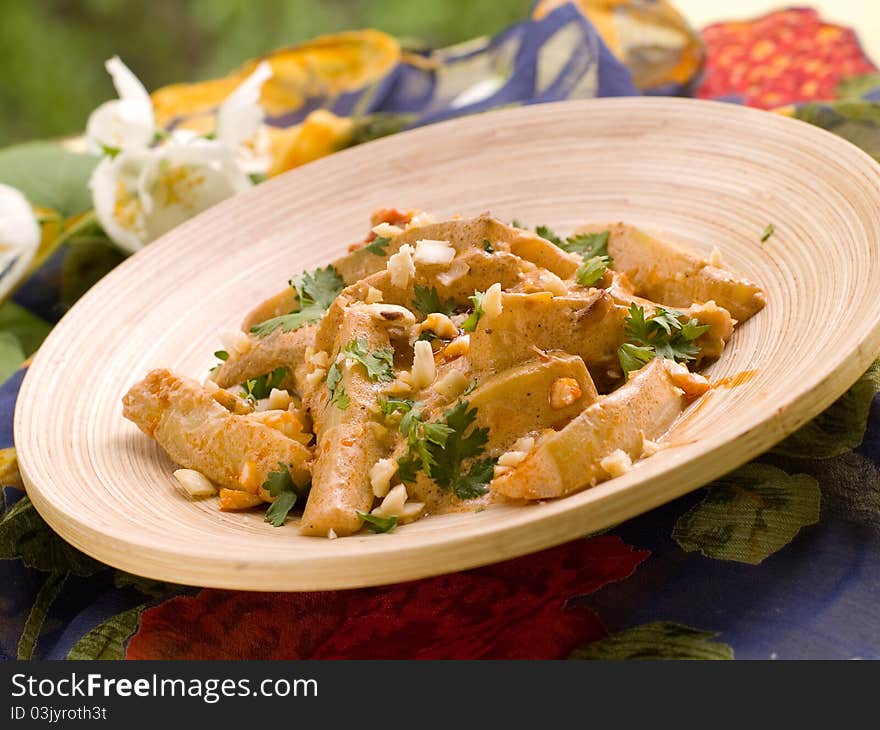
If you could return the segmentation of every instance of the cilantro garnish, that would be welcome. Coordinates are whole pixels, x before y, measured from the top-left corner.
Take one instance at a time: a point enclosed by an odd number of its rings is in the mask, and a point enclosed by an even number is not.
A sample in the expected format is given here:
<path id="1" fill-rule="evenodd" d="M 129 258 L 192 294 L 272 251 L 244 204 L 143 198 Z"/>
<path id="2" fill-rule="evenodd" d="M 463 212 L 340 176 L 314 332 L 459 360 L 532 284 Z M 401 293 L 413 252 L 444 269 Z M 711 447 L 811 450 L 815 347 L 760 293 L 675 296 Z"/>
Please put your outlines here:
<path id="1" fill-rule="evenodd" d="M 330 403 L 335 405 L 341 410 L 346 410 L 350 405 L 350 400 L 341 381 L 341 372 L 338 363 L 334 362 L 327 371 L 327 385 L 330 396 Z"/>
<path id="2" fill-rule="evenodd" d="M 268 508 L 266 513 L 265 520 L 274 526 L 279 527 L 283 525 L 289 512 L 294 507 L 298 498 L 307 492 L 307 487 L 298 489 L 294 483 L 287 465 L 279 461 L 280 471 L 269 472 L 262 486 L 271 496 L 275 498 Z"/>
<path id="3" fill-rule="evenodd" d="M 289 371 L 286 367 L 281 366 L 267 373 L 256 378 L 245 381 L 242 385 L 243 389 L 243 397 L 254 402 L 261 399 L 269 397 L 272 389 L 280 388 Z"/>
<path id="4" fill-rule="evenodd" d="M 482 306 L 484 292 L 475 291 L 474 295 L 469 298 L 474 305 L 474 309 L 461 325 L 462 330 L 466 332 L 474 332 L 480 320 L 484 313 Z"/>
<path id="5" fill-rule="evenodd" d="M 357 516 L 365 522 L 365 527 L 375 533 L 387 533 L 394 529 L 398 523 L 398 518 L 395 516 L 384 517 L 360 511 L 356 511 Z"/>
<path id="6" fill-rule="evenodd" d="M 402 418 L 400 429 L 407 437 L 408 454 L 398 460 L 398 477 L 405 482 L 413 482 L 421 469 L 442 488 L 449 489 L 460 499 L 471 499 L 486 493 L 494 472 L 495 459 L 485 458 L 472 463 L 467 472 L 463 471 L 464 461 L 482 454 L 489 435 L 489 429 L 472 427 L 477 414 L 476 409 L 470 409 L 468 401 L 459 401 L 453 408 L 445 412 L 443 422 L 424 423 L 421 419 L 421 411 L 414 407 Z"/>
<path id="7" fill-rule="evenodd" d="M 493 254 L 495 250 L 491 242 L 487 239 L 482 240 L 482 246 L 487 253 Z"/>
<path id="8" fill-rule="evenodd" d="M 632 302 L 625 324 L 625 330 L 628 341 L 618 349 L 618 355 L 621 366 L 626 373 L 639 369 L 656 356 L 680 362 L 685 362 L 695 359 L 701 349 L 693 342 L 709 329 L 709 325 L 704 325 L 692 318 L 683 322 L 684 315 L 680 312 L 659 307 L 650 317 L 646 317 L 644 308 Z"/>
<path id="9" fill-rule="evenodd" d="M 577 283 L 583 286 L 593 286 L 604 278 L 605 274 L 610 263 L 610 257 L 603 255 L 599 255 L 586 258 L 576 272 L 576 279 Z"/>
<path id="10" fill-rule="evenodd" d="M 424 318 L 433 313 L 441 313 L 447 315 L 451 315 L 454 311 L 456 306 L 453 299 L 449 299 L 442 301 L 435 287 L 429 289 L 425 286 L 415 285 L 414 290 L 415 297 L 413 303 L 413 308 L 420 312 Z"/>
<path id="11" fill-rule="evenodd" d="M 610 258 L 608 251 L 608 243 L 610 235 L 610 230 L 596 233 L 583 233 L 568 237 L 566 240 L 556 244 L 565 251 L 572 253 L 579 253 L 586 259 L 598 256 L 605 256 Z"/>
<path id="12" fill-rule="evenodd" d="M 380 348 L 370 353 L 366 338 L 358 337 L 348 343 L 328 370 L 327 377 L 327 385 L 330 396 L 330 401 L 342 410 L 348 409 L 350 400 L 341 381 L 342 375 L 340 366 L 342 362 L 348 361 L 360 363 L 365 369 L 367 377 L 373 382 L 388 382 L 394 379 L 393 366 L 393 352 L 391 348 Z"/>
<path id="13" fill-rule="evenodd" d="M 378 236 L 363 248 L 373 254 L 380 256 L 387 256 L 387 248 L 391 239 L 386 237 Z"/>
<path id="14" fill-rule="evenodd" d="M 562 239 L 557 235 L 548 227 L 544 225 L 540 225 L 536 227 L 535 232 L 538 236 L 553 243 L 558 246 L 562 247 Z"/>
<path id="15" fill-rule="evenodd" d="M 227 351 L 223 350 L 219 350 L 214 353 L 214 355 L 219 361 L 224 361 L 228 360 L 229 355 Z"/>
<path id="16" fill-rule="evenodd" d="M 763 232 L 762 236 L 760 240 L 763 243 L 767 241 L 775 232 L 775 227 L 773 223 L 769 223 L 765 228 Z"/>
<path id="17" fill-rule="evenodd" d="M 332 265 L 322 269 L 318 268 L 312 272 L 305 272 L 301 275 L 293 278 L 289 283 L 297 291 L 300 307 L 298 311 L 272 318 L 252 327 L 250 331 L 263 337 L 280 328 L 284 332 L 293 331 L 303 326 L 320 320 L 329 306 L 344 287 L 344 281 Z"/>

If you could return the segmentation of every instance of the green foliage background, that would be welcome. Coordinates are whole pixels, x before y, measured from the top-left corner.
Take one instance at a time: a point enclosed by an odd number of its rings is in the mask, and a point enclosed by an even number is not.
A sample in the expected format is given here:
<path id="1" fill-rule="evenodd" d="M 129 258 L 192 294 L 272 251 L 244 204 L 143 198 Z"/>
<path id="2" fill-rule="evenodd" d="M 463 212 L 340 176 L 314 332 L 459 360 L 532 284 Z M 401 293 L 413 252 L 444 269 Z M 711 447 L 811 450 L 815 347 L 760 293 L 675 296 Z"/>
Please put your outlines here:
<path id="1" fill-rule="evenodd" d="M 328 32 L 372 26 L 402 38 L 418 39 L 439 46 L 497 31 L 527 16 L 532 0 L 2 0 L 3 19 L 0 25 L 0 147 L 28 140 L 81 132 L 90 111 L 99 103 L 115 95 L 102 61 L 118 53 L 151 90 L 173 82 L 198 80 L 225 74 L 244 60 L 270 50 Z"/>

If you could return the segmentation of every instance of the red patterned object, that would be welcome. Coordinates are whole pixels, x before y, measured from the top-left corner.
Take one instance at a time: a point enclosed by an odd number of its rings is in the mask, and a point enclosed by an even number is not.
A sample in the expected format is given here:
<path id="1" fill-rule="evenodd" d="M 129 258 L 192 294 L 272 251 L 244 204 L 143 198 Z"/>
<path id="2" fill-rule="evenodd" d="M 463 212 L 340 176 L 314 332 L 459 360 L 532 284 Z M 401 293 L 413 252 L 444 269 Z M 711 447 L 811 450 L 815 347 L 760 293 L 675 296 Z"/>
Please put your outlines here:
<path id="1" fill-rule="evenodd" d="M 705 73 L 698 91 L 699 98 L 736 100 L 751 106 L 768 109 L 792 103 L 835 99 L 837 86 L 844 79 L 878 70 L 862 49 L 853 30 L 822 22 L 816 10 L 803 8 L 779 11 L 750 22 L 729 22 L 709 26 L 702 32 L 707 52 Z"/>
<path id="2" fill-rule="evenodd" d="M 590 594 L 609 583 L 625 579 L 649 554 L 632 548 L 611 534 L 576 541 L 522 558 L 474 570 L 385 587 L 320 593 L 253 593 L 205 589 L 195 596 L 178 596 L 142 613 L 139 629 L 129 642 L 126 659 L 519 659 L 564 659 L 573 648 L 605 636 L 606 631 L 597 613 L 585 606 L 567 606 L 570 597 Z"/>

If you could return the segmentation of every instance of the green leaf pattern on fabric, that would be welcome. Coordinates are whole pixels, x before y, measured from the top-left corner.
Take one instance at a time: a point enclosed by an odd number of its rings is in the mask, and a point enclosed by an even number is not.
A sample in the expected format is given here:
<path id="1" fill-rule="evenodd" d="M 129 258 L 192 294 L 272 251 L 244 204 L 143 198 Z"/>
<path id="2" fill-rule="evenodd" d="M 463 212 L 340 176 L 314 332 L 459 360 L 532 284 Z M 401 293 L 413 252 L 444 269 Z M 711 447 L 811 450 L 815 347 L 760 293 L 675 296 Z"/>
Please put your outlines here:
<path id="1" fill-rule="evenodd" d="M 111 617 L 90 631 L 75 644 L 67 655 L 68 660 L 119 660 L 124 658 L 126 641 L 134 634 L 137 629 L 141 614 L 147 605 L 143 604 Z"/>
<path id="2" fill-rule="evenodd" d="M 764 463 L 750 463 L 709 485 L 707 497 L 677 520 L 672 536 L 685 552 L 698 551 L 708 557 L 757 565 L 790 542 L 802 527 L 816 523 L 819 518 L 820 492 L 818 481 L 806 474 L 790 475 L 781 469 Z"/>
<path id="3" fill-rule="evenodd" d="M 688 627 L 677 623 L 663 621 L 644 624 L 619 632 L 575 650 L 568 658 L 587 660 L 728 660 L 735 658 L 733 649 L 724 643 L 713 640 L 718 634 Z"/>
<path id="4" fill-rule="evenodd" d="M 871 367 L 845 394 L 820 415 L 776 446 L 772 451 L 786 456 L 820 459 L 838 456 L 859 446 L 864 438 L 871 404 L 875 395 L 880 389 L 880 360 L 877 360 Z"/>
<path id="5" fill-rule="evenodd" d="M 68 574 L 64 572 L 53 572 L 48 574 L 44 582 L 36 596 L 29 612 L 17 649 L 17 658 L 21 660 L 32 659 L 38 640 L 50 608 L 60 593 L 67 578 Z"/>
<path id="6" fill-rule="evenodd" d="M 91 558 L 70 545 L 55 533 L 51 529 L 40 516 L 28 498 L 24 496 L 4 513 L 0 521 L 0 559 L 21 559 L 27 567 L 45 572 L 70 573 L 77 576 L 86 577 L 105 569 L 105 565 Z"/>

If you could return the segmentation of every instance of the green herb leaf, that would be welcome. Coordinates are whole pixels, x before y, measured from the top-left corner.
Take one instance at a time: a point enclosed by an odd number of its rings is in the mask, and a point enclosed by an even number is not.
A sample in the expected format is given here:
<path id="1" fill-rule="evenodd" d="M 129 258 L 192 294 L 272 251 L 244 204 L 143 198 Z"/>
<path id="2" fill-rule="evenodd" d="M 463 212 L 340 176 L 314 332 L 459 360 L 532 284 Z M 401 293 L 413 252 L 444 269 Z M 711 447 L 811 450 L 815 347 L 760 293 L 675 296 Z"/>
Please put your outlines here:
<path id="1" fill-rule="evenodd" d="M 269 472 L 262 486 L 274 499 L 267 509 L 265 520 L 274 526 L 279 527 L 283 525 L 290 511 L 294 506 L 299 498 L 306 492 L 308 488 L 298 489 L 294 483 L 288 466 L 279 461 L 279 471 Z"/>
<path id="2" fill-rule="evenodd" d="M 296 289 L 299 299 L 299 310 L 287 314 L 272 318 L 252 327 L 250 331 L 261 336 L 265 336 L 280 328 L 283 332 L 289 332 L 320 320 L 333 301 L 344 288 L 344 281 L 332 265 L 323 269 L 319 268 L 311 272 L 305 272 L 291 280 L 290 285 Z"/>
<path id="3" fill-rule="evenodd" d="M 465 460 L 482 454 L 489 435 L 489 428 L 472 428 L 477 413 L 476 409 L 469 409 L 469 401 L 460 401 L 444 414 L 445 425 L 450 431 L 447 435 L 443 446 L 435 445 L 428 447 L 436 463 L 431 467 L 429 475 L 439 486 L 453 490 L 456 495 L 463 499 L 475 497 L 488 491 L 486 486 L 492 477 L 492 470 L 487 468 L 487 463 L 494 467 L 495 459 L 488 459 L 473 465 L 470 471 L 462 475 L 462 465 Z"/>
<path id="4" fill-rule="evenodd" d="M 386 237 L 378 236 L 363 248 L 373 254 L 383 257 L 387 255 L 387 248 L 391 239 Z"/>
<path id="5" fill-rule="evenodd" d="M 375 533 L 387 533 L 394 529 L 398 523 L 398 519 L 396 516 L 384 517 L 363 512 L 357 511 L 356 513 L 365 523 L 366 528 Z"/>
<path id="6" fill-rule="evenodd" d="M 346 410 L 350 405 L 350 400 L 341 381 L 342 375 L 338 363 L 334 362 L 327 371 L 327 385 L 330 396 L 330 403 L 335 405 L 341 410 Z"/>
<path id="7" fill-rule="evenodd" d="M 474 332 L 480 320 L 484 313 L 482 305 L 484 294 L 483 292 L 475 291 L 475 294 L 469 298 L 474 306 L 473 310 L 469 316 L 464 321 L 461 326 L 462 330 L 466 332 Z"/>
<path id="8" fill-rule="evenodd" d="M 610 264 L 610 260 L 608 256 L 594 256 L 585 260 L 578 269 L 576 273 L 576 279 L 578 283 L 583 286 L 593 286 L 603 279 Z"/>
<path id="9" fill-rule="evenodd" d="M 629 341 L 618 349 L 618 355 L 622 368 L 628 373 L 641 367 L 656 355 L 679 362 L 687 362 L 696 358 L 701 350 L 694 342 L 709 329 L 709 325 L 702 325 L 694 318 L 681 322 L 684 315 L 680 312 L 659 307 L 650 317 L 646 317 L 644 308 L 632 302 L 625 324 L 625 331 Z"/>
<path id="10" fill-rule="evenodd" d="M 423 317 L 427 317 L 430 313 L 441 313 L 447 315 L 451 315 L 455 310 L 455 303 L 453 299 L 449 299 L 442 301 L 435 287 L 429 289 L 426 286 L 414 285 L 414 293 L 413 308 L 420 312 Z"/>
<path id="11" fill-rule="evenodd" d="M 472 499 L 488 493 L 488 485 L 494 475 L 495 459 L 487 458 L 473 463 L 467 473 L 459 477 L 453 486 L 456 496 L 461 499 Z"/>
<path id="12" fill-rule="evenodd" d="M 253 379 L 248 380 L 243 383 L 243 396 L 248 399 L 254 401 L 260 400 L 268 397 L 273 389 L 280 389 L 282 383 L 287 376 L 289 371 L 286 367 L 281 366 L 268 373 Z"/>
<path id="13" fill-rule="evenodd" d="M 609 257 L 609 266 L 611 261 L 608 250 L 608 243 L 610 235 L 610 230 L 596 233 L 583 233 L 568 237 L 565 241 L 556 244 L 564 250 L 571 253 L 579 253 L 586 259 L 599 256 Z"/>
<path id="14" fill-rule="evenodd" d="M 496 251 L 488 239 L 483 239 L 482 246 L 487 253 L 492 254 Z"/>
<path id="15" fill-rule="evenodd" d="M 416 403 L 409 399 L 387 398 L 378 395 L 377 403 L 381 411 L 384 415 L 391 415 L 397 413 L 405 414 L 411 411 Z"/>
<path id="16" fill-rule="evenodd" d="M 560 247 L 564 246 L 561 238 L 545 225 L 538 225 L 535 230 L 536 234 L 542 238 L 551 242 Z"/>
<path id="17" fill-rule="evenodd" d="M 365 367 L 369 379 L 375 382 L 389 382 L 394 379 L 393 364 L 393 350 L 389 348 L 380 348 L 370 353 L 366 338 L 359 337 L 347 344 L 344 349 L 345 358 L 359 363 Z"/>
<path id="18" fill-rule="evenodd" d="M 219 350 L 214 353 L 214 355 L 216 358 L 224 362 L 228 360 L 229 355 L 227 351 L 223 350 Z"/>
<path id="19" fill-rule="evenodd" d="M 775 228 L 774 224 L 770 223 L 765 227 L 762 236 L 760 240 L 763 244 L 770 239 L 769 238 L 775 233 Z"/>

